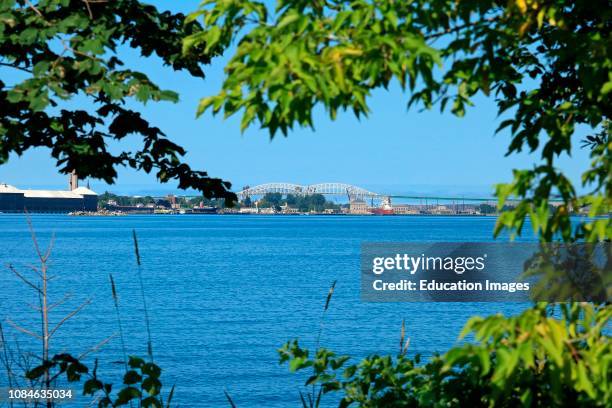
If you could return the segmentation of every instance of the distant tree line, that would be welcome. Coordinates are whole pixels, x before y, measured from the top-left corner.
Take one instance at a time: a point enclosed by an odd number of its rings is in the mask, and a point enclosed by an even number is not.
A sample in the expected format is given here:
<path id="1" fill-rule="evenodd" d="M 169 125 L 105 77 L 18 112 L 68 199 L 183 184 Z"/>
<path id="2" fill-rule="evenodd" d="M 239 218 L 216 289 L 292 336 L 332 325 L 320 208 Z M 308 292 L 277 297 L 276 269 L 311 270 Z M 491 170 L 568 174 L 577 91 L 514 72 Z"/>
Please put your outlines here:
<path id="1" fill-rule="evenodd" d="M 140 204 L 145 205 L 151 204 L 155 204 L 155 199 L 151 196 L 123 196 L 114 194 L 109 192 L 106 192 L 98 196 L 98 202 L 100 206 L 104 206 L 108 204 L 110 200 L 117 203 L 117 205 L 124 206 L 135 206 Z"/>
<path id="2" fill-rule="evenodd" d="M 498 209 L 496 206 L 484 203 L 480 204 L 477 208 L 481 214 L 496 214 L 498 213 Z M 514 206 L 507 204 L 503 206 L 502 211 L 508 211 L 513 210 Z"/>
<path id="3" fill-rule="evenodd" d="M 296 208 L 299 212 L 305 212 L 314 211 L 319 212 L 328 209 L 333 209 L 338 210 L 341 206 L 332 202 L 327 200 L 322 194 L 298 195 L 289 194 L 285 197 L 280 193 L 266 193 L 258 203 L 259 208 L 273 208 L 277 211 L 280 211 L 282 206 L 286 205 L 292 208 Z M 247 204 L 246 198 L 243 204 L 247 205 L 252 202 L 251 198 Z"/>
<path id="4" fill-rule="evenodd" d="M 170 208 L 172 203 L 168 197 L 160 198 L 155 198 L 151 196 L 130 196 L 118 195 L 107 191 L 98 197 L 98 203 L 100 207 L 104 207 L 108 205 L 110 201 L 114 201 L 117 205 L 122 206 L 152 205 Z M 175 196 L 175 202 L 182 208 L 190 208 L 199 206 L 201 202 L 203 206 L 219 207 L 220 208 L 224 207 L 224 200 L 208 199 L 202 196 L 196 197 L 187 197 Z"/>

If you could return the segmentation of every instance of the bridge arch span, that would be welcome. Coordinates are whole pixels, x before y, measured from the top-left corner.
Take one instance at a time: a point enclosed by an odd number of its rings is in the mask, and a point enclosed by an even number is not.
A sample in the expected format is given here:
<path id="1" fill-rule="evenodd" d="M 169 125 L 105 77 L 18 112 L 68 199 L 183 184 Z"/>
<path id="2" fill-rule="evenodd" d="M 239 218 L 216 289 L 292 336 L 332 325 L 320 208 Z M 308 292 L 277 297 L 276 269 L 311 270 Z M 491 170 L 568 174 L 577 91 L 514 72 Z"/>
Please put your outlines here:
<path id="1" fill-rule="evenodd" d="M 269 193 L 294 194 L 302 194 L 303 186 L 297 184 L 289 183 L 266 183 L 251 187 L 250 187 L 239 192 L 237 194 L 240 198 L 244 198 L 248 196 L 257 195 L 263 195 Z"/>
<path id="2" fill-rule="evenodd" d="M 342 183 L 321 183 L 309 185 L 301 185 L 290 183 L 267 183 L 247 188 L 236 193 L 240 199 L 252 196 L 260 195 L 264 195 L 268 193 L 278 193 L 285 194 L 306 195 L 317 194 L 330 195 L 347 196 L 351 199 L 379 198 L 380 194 L 366 190 L 360 187 Z"/>

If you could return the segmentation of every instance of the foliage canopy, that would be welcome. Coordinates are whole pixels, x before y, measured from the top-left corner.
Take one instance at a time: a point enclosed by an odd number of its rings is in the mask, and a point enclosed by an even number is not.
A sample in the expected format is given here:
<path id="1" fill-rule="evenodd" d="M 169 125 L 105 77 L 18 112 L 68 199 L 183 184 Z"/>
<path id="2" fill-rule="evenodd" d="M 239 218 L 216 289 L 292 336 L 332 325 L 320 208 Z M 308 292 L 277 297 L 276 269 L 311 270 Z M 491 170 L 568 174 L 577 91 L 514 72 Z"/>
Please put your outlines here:
<path id="1" fill-rule="evenodd" d="M 112 183 L 117 175 L 116 167 L 127 166 L 147 172 L 155 171 L 159 181 L 178 180 L 179 188 L 193 188 L 201 191 L 208 197 L 235 199 L 234 194 L 228 191 L 230 184 L 208 176 L 206 172 L 193 170 L 181 160 L 186 150 L 168 139 L 160 129 L 152 125 L 138 112 L 128 107 L 131 101 L 143 103 L 161 101 L 177 102 L 179 96 L 173 91 L 161 89 L 143 73 L 125 66 L 121 58 L 122 48 L 126 46 L 135 50 L 144 58 L 156 56 L 173 71 L 183 70 L 196 77 L 205 77 L 200 65 L 208 63 L 216 51 L 197 47 L 189 54 L 182 54 L 182 38 L 201 31 L 200 24 L 193 22 L 184 25 L 184 15 L 158 11 L 155 7 L 133 0 L 93 1 L 69 0 L 0 0 L 0 72 L 10 72 L 10 82 L 4 74 L 0 82 L 0 164 L 6 162 L 12 153 L 21 154 L 31 148 L 48 147 L 63 174 L 75 170 L 82 177 L 93 177 Z M 123 141 L 134 134 L 141 138 L 141 144 L 134 152 L 121 148 Z M 119 152 L 115 153 L 108 144 L 119 145 Z"/>
<path id="2" fill-rule="evenodd" d="M 592 152 L 593 164 L 583 175 L 583 186 L 593 191 L 582 196 L 554 163 L 561 154 L 571 154 L 572 136 L 579 124 L 600 129 L 611 113 L 610 94 L 612 88 L 611 33 L 612 11 L 607 0 L 581 1 L 543 0 L 470 0 L 466 1 L 428 0 L 277 1 L 274 11 L 263 2 L 247 0 L 220 1 L 206 0 L 200 9 L 189 16 L 188 21 L 202 20 L 204 30 L 190 35 L 184 42 L 185 52 L 193 52 L 198 47 L 210 52 L 216 46 L 226 49 L 232 44 L 236 44 L 225 71 L 225 80 L 219 93 L 202 99 L 198 111 L 223 112 L 225 116 L 242 115 L 242 129 L 257 123 L 274 135 L 279 131 L 285 134 L 295 126 L 314 126 L 313 109 L 322 105 L 334 119 L 339 110 L 352 110 L 357 117 L 369 114 L 368 99 L 375 88 L 386 88 L 394 82 L 410 92 L 407 106 L 420 105 L 428 109 L 436 105 L 458 116 L 464 115 L 474 96 L 480 93 L 495 98 L 500 115 L 510 116 L 501 122 L 498 131 L 509 128 L 512 136 L 507 154 L 528 150 L 541 156 L 541 162 L 532 169 L 515 171 L 514 181 L 497 187 L 500 209 L 509 198 L 521 198 L 520 205 L 500 217 L 495 233 L 505 228 L 520 233 L 526 216 L 530 216 L 535 232 L 547 241 L 559 234 L 566 241 L 581 238 L 596 241 L 612 236 L 612 224 L 608 218 L 582 223 L 572 231 L 570 212 L 589 206 L 591 216 L 607 214 L 611 198 L 609 129 L 605 126 L 606 136 Z M 565 204 L 551 209 L 548 200 L 553 196 L 561 198 Z"/>

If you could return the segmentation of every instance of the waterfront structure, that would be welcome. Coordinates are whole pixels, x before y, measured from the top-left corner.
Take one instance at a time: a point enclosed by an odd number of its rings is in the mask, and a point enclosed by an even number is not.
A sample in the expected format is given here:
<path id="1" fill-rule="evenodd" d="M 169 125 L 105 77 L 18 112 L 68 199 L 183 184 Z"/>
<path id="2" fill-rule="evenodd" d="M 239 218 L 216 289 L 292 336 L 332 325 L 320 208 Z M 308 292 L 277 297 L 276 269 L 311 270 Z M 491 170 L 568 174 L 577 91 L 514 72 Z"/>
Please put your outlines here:
<path id="1" fill-rule="evenodd" d="M 201 206 L 197 207 L 193 207 L 192 209 L 186 211 L 186 213 L 197 214 L 217 214 L 218 212 L 218 208 L 209 206 Z"/>
<path id="2" fill-rule="evenodd" d="M 140 204 L 136 205 L 115 205 L 110 203 L 104 206 L 107 211 L 123 213 L 142 214 L 151 214 L 155 213 L 155 205 L 144 205 Z"/>
<path id="3" fill-rule="evenodd" d="M 351 200 L 349 204 L 349 213 L 352 214 L 369 214 L 370 212 L 366 203 L 362 200 Z"/>
<path id="4" fill-rule="evenodd" d="M 285 205 L 281 205 L 281 213 L 284 214 L 298 214 L 299 212 L 299 210 L 297 208 L 291 207 L 287 204 L 283 204 Z"/>
<path id="5" fill-rule="evenodd" d="M 238 213 L 243 214 L 256 214 L 259 212 L 259 208 L 257 207 L 243 207 L 239 209 Z"/>
<path id="6" fill-rule="evenodd" d="M 435 207 L 430 210 L 429 211 L 430 214 L 437 215 L 452 215 L 456 213 L 451 209 L 444 205 L 436 205 Z"/>
<path id="7" fill-rule="evenodd" d="M 97 211 L 98 194 L 88 188 L 82 187 L 78 187 L 78 181 L 76 181 L 76 175 L 71 175 L 69 184 L 72 189 L 67 191 L 57 190 L 22 190 L 7 184 L 0 183 L 0 212 L 23 212 L 25 211 L 35 213 L 64 213 L 76 211 Z"/>
<path id="8" fill-rule="evenodd" d="M 394 214 L 403 215 L 415 215 L 420 214 L 420 210 L 419 210 L 418 206 L 414 205 L 404 204 L 394 204 L 393 206 L 393 210 Z"/>

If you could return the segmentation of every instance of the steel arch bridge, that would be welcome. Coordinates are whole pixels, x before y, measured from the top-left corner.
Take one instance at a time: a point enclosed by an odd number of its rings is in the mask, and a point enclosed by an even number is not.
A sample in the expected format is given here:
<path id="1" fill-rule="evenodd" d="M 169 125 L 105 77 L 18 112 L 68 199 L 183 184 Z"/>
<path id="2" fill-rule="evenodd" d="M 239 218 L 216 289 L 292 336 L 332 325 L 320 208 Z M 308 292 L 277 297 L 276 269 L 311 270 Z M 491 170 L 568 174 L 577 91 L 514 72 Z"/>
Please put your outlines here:
<path id="1" fill-rule="evenodd" d="M 269 193 L 275 193 L 299 195 L 308 195 L 317 194 L 343 196 L 347 196 L 352 200 L 358 199 L 363 200 L 367 198 L 373 199 L 382 197 L 381 195 L 356 186 L 343 183 L 323 183 L 308 185 L 301 185 L 289 183 L 267 183 L 248 188 L 236 193 L 241 200 L 251 196 L 263 195 Z"/>

